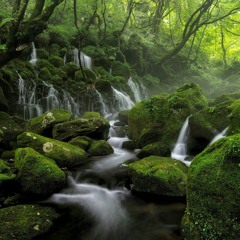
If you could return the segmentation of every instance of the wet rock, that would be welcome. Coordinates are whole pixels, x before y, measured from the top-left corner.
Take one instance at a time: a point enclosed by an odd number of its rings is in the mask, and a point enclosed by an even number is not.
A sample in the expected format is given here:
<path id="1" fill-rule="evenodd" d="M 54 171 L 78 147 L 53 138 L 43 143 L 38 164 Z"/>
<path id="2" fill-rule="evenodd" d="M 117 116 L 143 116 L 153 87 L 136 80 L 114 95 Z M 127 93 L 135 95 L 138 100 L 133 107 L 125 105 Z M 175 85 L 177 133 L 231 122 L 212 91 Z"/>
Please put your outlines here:
<path id="1" fill-rule="evenodd" d="M 113 148 L 112 147 L 107 141 L 103 140 L 98 140 L 100 141 L 95 141 L 93 142 L 88 150 L 88 153 L 93 156 L 103 156 L 108 155 L 114 152 Z"/>

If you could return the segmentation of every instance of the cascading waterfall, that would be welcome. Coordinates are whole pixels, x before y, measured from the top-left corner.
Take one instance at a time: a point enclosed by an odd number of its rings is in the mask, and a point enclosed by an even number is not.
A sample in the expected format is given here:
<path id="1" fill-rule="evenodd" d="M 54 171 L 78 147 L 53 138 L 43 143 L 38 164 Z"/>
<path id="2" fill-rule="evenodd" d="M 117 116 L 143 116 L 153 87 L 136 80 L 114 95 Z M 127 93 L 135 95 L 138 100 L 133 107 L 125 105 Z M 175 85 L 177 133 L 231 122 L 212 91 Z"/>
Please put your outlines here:
<path id="1" fill-rule="evenodd" d="M 54 88 L 52 84 L 49 84 L 43 81 L 43 86 L 47 87 L 48 91 L 47 95 L 40 98 L 38 98 L 36 93 L 37 91 L 37 87 L 35 83 L 27 84 L 25 80 L 18 74 L 19 77 L 18 82 L 18 89 L 19 95 L 17 104 L 23 107 L 23 116 L 26 121 L 32 118 L 40 115 L 49 110 L 54 109 L 60 108 L 61 109 L 65 109 L 71 112 L 75 118 L 79 116 L 79 106 L 74 100 L 72 96 L 67 92 L 63 90 L 63 94 L 61 94 Z"/>
<path id="2" fill-rule="evenodd" d="M 31 63 L 34 65 L 36 64 L 37 60 L 37 53 L 36 48 L 34 42 L 32 42 L 32 50 L 30 62 Z"/>
<path id="3" fill-rule="evenodd" d="M 210 145 L 220 139 L 226 136 L 226 133 L 228 129 L 228 127 L 226 127 L 223 131 L 216 135 L 211 141 L 209 145 Z"/>
<path id="4" fill-rule="evenodd" d="M 179 160 L 183 162 L 187 165 L 190 165 L 190 163 L 191 162 L 183 160 L 187 157 L 187 143 L 189 131 L 189 126 L 188 121 L 189 123 L 189 116 L 185 121 L 182 127 L 178 137 L 177 141 L 173 150 L 171 154 L 171 157 L 175 159 Z"/>
<path id="5" fill-rule="evenodd" d="M 131 99 L 130 96 L 129 96 L 124 92 L 119 91 L 113 87 L 112 88 L 112 89 L 114 96 L 116 100 L 116 105 L 115 103 L 116 107 L 114 108 L 119 111 L 131 109 L 134 105 L 134 103 Z"/>
<path id="6" fill-rule="evenodd" d="M 134 95 L 135 101 L 136 102 L 140 102 L 142 98 L 141 93 L 140 87 L 135 81 L 134 83 L 131 76 L 130 78 L 129 78 L 127 83 Z"/>
<path id="7" fill-rule="evenodd" d="M 107 106 L 103 97 L 100 92 L 96 90 L 96 92 L 99 98 L 100 102 L 102 106 L 102 114 L 103 116 L 107 116 L 109 113 L 110 112 L 108 107 Z"/>
<path id="8" fill-rule="evenodd" d="M 24 119 L 28 120 L 35 116 L 39 115 L 43 113 L 43 110 L 41 106 L 39 105 L 38 100 L 36 94 L 36 85 L 35 83 L 31 84 L 34 86 L 27 86 L 24 79 L 22 78 L 20 74 L 18 74 L 19 77 L 18 82 L 18 86 L 19 94 L 18 101 L 17 103 L 22 106 L 23 106 L 23 115 Z"/>
<path id="9" fill-rule="evenodd" d="M 80 53 L 80 60 L 79 58 L 79 50 L 76 48 L 74 48 L 73 51 L 73 61 L 76 65 L 80 66 L 80 62 L 81 60 L 81 63 L 82 67 L 89 68 L 87 69 L 92 69 L 92 61 L 91 57 L 87 56 L 85 53 L 81 52 Z M 66 62 L 66 57 L 63 59 L 65 59 L 64 62 Z"/>

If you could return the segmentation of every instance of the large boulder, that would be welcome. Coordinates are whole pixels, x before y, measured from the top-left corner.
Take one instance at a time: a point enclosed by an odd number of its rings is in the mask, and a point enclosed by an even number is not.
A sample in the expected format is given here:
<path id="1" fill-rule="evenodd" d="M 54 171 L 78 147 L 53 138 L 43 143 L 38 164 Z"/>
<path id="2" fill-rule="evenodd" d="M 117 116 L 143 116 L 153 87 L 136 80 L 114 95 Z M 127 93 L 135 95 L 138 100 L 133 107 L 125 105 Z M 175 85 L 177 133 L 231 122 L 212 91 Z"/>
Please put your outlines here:
<path id="1" fill-rule="evenodd" d="M 61 190 L 65 186 L 66 182 L 66 178 L 65 174 L 56 164 L 53 160 L 46 157 L 37 152 L 31 148 L 20 148 L 15 151 L 15 158 L 14 165 L 17 170 L 17 175 L 16 180 L 19 182 L 22 192 L 26 193 L 42 195 L 52 194 Z"/>
<path id="2" fill-rule="evenodd" d="M 136 104 L 130 111 L 128 116 L 129 132 L 129 137 L 135 140 L 140 147 L 143 147 L 150 143 L 159 141 L 166 144 L 170 147 L 172 147 L 176 141 L 179 132 L 184 122 L 187 117 L 195 112 L 207 107 L 207 101 L 201 90 L 198 85 L 192 83 L 190 84 L 186 84 L 181 87 L 174 93 L 170 95 L 163 94 L 155 96 Z"/>
<path id="3" fill-rule="evenodd" d="M 26 127 L 27 131 L 29 131 L 42 135 L 49 137 L 53 136 L 52 135 L 52 130 L 55 124 L 56 125 L 58 123 L 62 123 L 71 120 L 72 116 L 73 115 L 69 112 L 65 110 L 61 109 L 53 109 L 55 110 L 51 110 L 37 117 L 33 118 L 29 120 Z"/>
<path id="4" fill-rule="evenodd" d="M 31 240 L 38 236 L 42 235 L 42 234 L 47 232 L 53 224 L 53 221 L 59 217 L 59 214 L 52 208 L 38 205 L 34 204 L 35 205 L 18 205 L 0 209 L 0 217 L 1 221 L 0 228 L 0 239 L 3 240 L 17 239 L 18 240 Z"/>
<path id="5" fill-rule="evenodd" d="M 224 102 L 217 105 L 206 108 L 193 114 L 189 119 L 189 124 L 190 130 L 188 143 L 188 147 L 190 154 L 195 155 L 201 152 L 211 141 L 216 135 L 224 130 L 229 124 L 230 120 L 228 115 L 231 113 L 231 109 L 229 107 L 232 102 L 228 101 L 229 102 Z"/>
<path id="6" fill-rule="evenodd" d="M 67 143 L 52 139 L 30 132 L 25 132 L 20 135 L 19 135 L 17 140 L 18 146 L 23 148 L 26 147 L 30 147 L 34 149 L 36 151 L 49 158 L 54 160 L 57 164 L 60 167 L 64 167 L 71 168 L 75 167 L 80 164 L 86 160 L 88 156 L 86 152 L 82 149 L 76 146 Z"/>
<path id="7" fill-rule="evenodd" d="M 99 140 L 97 141 L 93 141 L 89 149 L 88 148 L 88 153 L 93 156 L 101 156 L 108 155 L 114 152 L 113 148 L 112 147 L 107 141 L 103 140 Z"/>
<path id="8" fill-rule="evenodd" d="M 179 161 L 169 158 L 157 156 L 154 155 L 143 159 L 139 161 L 134 162 L 128 165 L 129 173 L 131 179 L 134 185 L 133 189 L 140 192 L 146 192 L 160 195 L 171 196 L 182 196 L 186 195 L 187 173 L 188 169 L 186 165 Z"/>
<path id="9" fill-rule="evenodd" d="M 187 208 L 182 221 L 182 232 L 185 239 L 211 239 L 215 240 L 222 239 L 227 240 L 240 239 L 240 222 L 239 218 L 240 212 L 240 192 L 239 188 L 240 170 L 240 135 L 236 134 L 219 140 L 208 147 L 201 153 L 194 158 L 189 168 L 188 182 L 187 187 Z"/>
<path id="10" fill-rule="evenodd" d="M 9 165 L 5 161 L 0 159 L 0 189 L 3 190 L 3 188 L 9 184 L 9 182 L 11 182 L 16 178 L 16 174 L 14 174 Z"/>
<path id="11" fill-rule="evenodd" d="M 94 139 L 105 139 L 105 141 L 108 137 L 109 130 L 110 126 L 108 121 L 102 117 L 96 117 L 92 118 L 81 118 L 55 125 L 53 129 L 53 138 L 59 140 L 63 141 L 67 141 L 71 139 L 72 138 L 79 136 L 87 136 Z"/>

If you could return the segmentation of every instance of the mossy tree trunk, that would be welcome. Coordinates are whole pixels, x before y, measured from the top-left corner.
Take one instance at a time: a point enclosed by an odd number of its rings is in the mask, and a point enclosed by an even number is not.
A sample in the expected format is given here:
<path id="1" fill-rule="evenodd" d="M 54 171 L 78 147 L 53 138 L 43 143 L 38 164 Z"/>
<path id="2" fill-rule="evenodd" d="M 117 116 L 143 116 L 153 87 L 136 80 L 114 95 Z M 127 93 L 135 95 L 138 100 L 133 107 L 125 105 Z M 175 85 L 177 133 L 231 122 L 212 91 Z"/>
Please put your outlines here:
<path id="1" fill-rule="evenodd" d="M 34 42 L 35 37 L 43 31 L 47 27 L 48 21 L 52 14 L 54 10 L 63 0 L 52 0 L 50 4 L 43 0 L 35 0 L 33 10 L 31 14 L 27 14 L 27 10 L 30 4 L 28 0 L 15 0 L 12 7 L 12 16 L 11 20 L 0 26 L 0 31 L 3 33 L 0 44 L 5 47 L 0 49 L 0 68 L 6 64 L 13 59 L 19 57 L 24 49 L 28 47 L 29 43 Z"/>

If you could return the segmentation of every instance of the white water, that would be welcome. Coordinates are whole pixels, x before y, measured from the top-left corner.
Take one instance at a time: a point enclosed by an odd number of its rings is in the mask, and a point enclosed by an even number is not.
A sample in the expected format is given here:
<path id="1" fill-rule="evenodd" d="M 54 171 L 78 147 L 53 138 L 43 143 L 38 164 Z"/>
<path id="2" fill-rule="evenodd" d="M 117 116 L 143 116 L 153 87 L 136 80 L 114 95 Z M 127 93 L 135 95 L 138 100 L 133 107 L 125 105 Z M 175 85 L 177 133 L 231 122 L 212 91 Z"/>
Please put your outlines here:
<path id="1" fill-rule="evenodd" d="M 39 115 L 43 113 L 43 110 L 41 106 L 39 105 L 38 100 L 36 94 L 36 87 L 35 83 L 32 83 L 33 86 L 28 86 L 25 84 L 25 80 L 18 74 L 19 77 L 18 82 L 18 87 L 19 93 L 18 101 L 17 103 L 23 107 L 23 115 L 24 119 L 28 120 L 37 115 Z"/>
<path id="2" fill-rule="evenodd" d="M 134 105 L 134 103 L 131 99 L 130 96 L 123 92 L 119 91 L 113 87 L 112 88 L 112 89 L 114 96 L 116 100 L 116 110 L 119 111 L 131 109 Z"/>
<path id="3" fill-rule="evenodd" d="M 34 65 L 36 64 L 37 60 L 37 55 L 36 48 L 34 42 L 32 42 L 32 50 L 30 62 L 31 63 Z"/>
<path id="4" fill-rule="evenodd" d="M 96 92 L 100 101 L 100 102 L 102 106 L 102 107 L 101 111 L 103 116 L 107 116 L 110 112 L 108 107 L 107 106 L 103 97 L 100 92 L 96 90 Z"/>
<path id="5" fill-rule="evenodd" d="M 173 158 L 181 161 L 187 165 L 190 165 L 190 163 L 191 162 L 183 160 L 188 156 L 187 153 L 187 143 L 189 131 L 189 124 L 188 126 L 189 116 L 185 121 L 182 127 L 178 137 L 177 141 L 173 150 L 171 154 L 172 159 Z"/>
<path id="6" fill-rule="evenodd" d="M 220 139 L 226 136 L 226 133 L 228 129 L 228 127 L 226 127 L 223 131 L 216 135 L 211 141 L 209 145 L 210 145 Z"/>
<path id="7" fill-rule="evenodd" d="M 140 87 L 137 83 L 132 80 L 132 77 L 129 78 L 127 83 L 134 95 L 135 101 L 136 103 L 141 101 L 142 97 L 142 96 L 141 92 Z"/>
<path id="8" fill-rule="evenodd" d="M 72 205 L 81 206 L 93 220 L 95 224 L 94 228 L 91 229 L 91 233 L 89 234 L 88 239 L 95 240 L 102 240 L 119 239 L 119 234 L 123 235 L 126 231 L 128 219 L 128 216 L 124 208 L 122 207 L 121 202 L 126 196 L 127 192 L 122 191 L 118 190 L 109 190 L 106 188 L 91 184 L 85 183 L 78 183 L 73 179 L 71 177 L 70 181 L 71 181 L 69 189 L 62 193 L 52 195 L 48 202 L 53 202 L 62 205 Z"/>
<path id="9" fill-rule="evenodd" d="M 73 61 L 76 65 L 80 66 L 80 61 L 82 66 L 82 67 L 89 68 L 87 69 L 92 69 L 92 61 L 91 57 L 87 56 L 85 53 L 81 52 L 80 53 L 80 60 L 79 57 L 79 50 L 76 48 L 74 48 L 73 51 Z M 64 63 L 66 63 L 66 56 L 64 59 Z"/>

